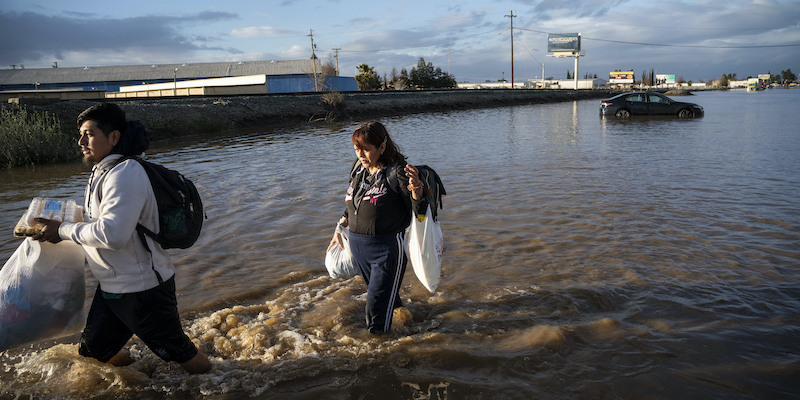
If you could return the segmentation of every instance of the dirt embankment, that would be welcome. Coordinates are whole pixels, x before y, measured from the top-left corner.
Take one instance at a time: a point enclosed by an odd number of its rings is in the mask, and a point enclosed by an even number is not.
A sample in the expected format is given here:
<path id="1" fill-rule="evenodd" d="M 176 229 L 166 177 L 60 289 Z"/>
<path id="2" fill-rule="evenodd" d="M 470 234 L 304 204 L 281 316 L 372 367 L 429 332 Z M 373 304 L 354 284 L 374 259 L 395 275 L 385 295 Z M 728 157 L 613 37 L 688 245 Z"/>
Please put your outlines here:
<path id="1" fill-rule="evenodd" d="M 142 121 L 148 129 L 152 140 L 209 132 L 261 126 L 288 125 L 322 121 L 353 120 L 425 112 L 433 112 L 527 104 L 537 104 L 609 97 L 610 92 L 606 90 L 484 90 L 417 91 L 395 92 L 314 93 L 224 97 L 203 97 L 115 100 L 126 112 L 129 119 Z M 37 109 L 54 113 L 69 126 L 74 125 L 78 114 L 96 102 L 82 100 L 72 100 L 33 107 Z"/>

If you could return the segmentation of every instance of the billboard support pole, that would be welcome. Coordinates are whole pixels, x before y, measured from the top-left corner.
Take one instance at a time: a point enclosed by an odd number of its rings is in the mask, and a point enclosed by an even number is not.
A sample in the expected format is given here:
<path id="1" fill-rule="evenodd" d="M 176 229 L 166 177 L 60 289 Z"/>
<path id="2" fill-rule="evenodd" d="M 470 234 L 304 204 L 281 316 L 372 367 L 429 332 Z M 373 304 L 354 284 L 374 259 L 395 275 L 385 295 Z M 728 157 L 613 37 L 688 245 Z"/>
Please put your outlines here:
<path id="1" fill-rule="evenodd" d="M 577 92 L 578 88 L 578 83 L 579 63 L 579 59 L 581 51 L 581 39 L 580 41 L 581 34 L 579 33 L 577 34 L 578 40 L 578 48 L 576 53 L 575 54 L 574 78 L 575 85 L 575 89 Z"/>
<path id="2" fill-rule="evenodd" d="M 578 90 L 578 73 L 579 57 L 579 53 L 576 53 L 575 57 L 574 68 L 574 76 L 575 90 Z"/>

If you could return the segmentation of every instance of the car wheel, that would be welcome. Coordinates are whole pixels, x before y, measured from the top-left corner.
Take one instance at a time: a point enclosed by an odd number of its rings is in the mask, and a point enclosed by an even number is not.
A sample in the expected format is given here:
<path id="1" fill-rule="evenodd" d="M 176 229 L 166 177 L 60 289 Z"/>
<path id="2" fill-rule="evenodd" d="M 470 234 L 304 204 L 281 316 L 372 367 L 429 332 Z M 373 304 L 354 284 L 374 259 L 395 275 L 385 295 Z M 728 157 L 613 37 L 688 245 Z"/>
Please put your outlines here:
<path id="1" fill-rule="evenodd" d="M 629 111 L 626 109 L 619 109 L 615 114 L 616 117 L 619 118 L 629 118 L 631 115 L 630 111 Z"/>
<path id="2" fill-rule="evenodd" d="M 690 110 L 688 109 L 683 109 L 678 112 L 678 117 L 681 118 L 685 119 L 694 117 L 694 113 Z"/>

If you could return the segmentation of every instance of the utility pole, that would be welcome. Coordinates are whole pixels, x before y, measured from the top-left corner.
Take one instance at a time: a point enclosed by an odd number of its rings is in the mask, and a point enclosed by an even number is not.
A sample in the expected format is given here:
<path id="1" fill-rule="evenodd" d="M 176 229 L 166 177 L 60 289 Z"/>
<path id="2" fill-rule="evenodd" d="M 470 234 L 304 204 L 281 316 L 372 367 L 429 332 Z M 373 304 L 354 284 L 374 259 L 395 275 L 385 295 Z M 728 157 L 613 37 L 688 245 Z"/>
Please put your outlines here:
<path id="1" fill-rule="evenodd" d="M 510 33 L 511 39 L 511 87 L 513 90 L 514 86 L 514 58 L 513 53 L 514 55 L 513 48 L 513 18 L 515 17 L 514 12 L 515 11 L 511 10 L 509 15 L 505 15 L 505 17 L 509 17 L 511 22 L 510 26 L 511 35 Z"/>
<path id="2" fill-rule="evenodd" d="M 341 48 L 334 48 L 333 50 L 335 51 L 336 69 L 336 76 L 339 76 L 339 63 L 338 58 L 339 50 L 341 50 Z"/>
<path id="3" fill-rule="evenodd" d="M 314 81 L 315 92 L 319 92 L 318 86 L 317 73 L 316 68 L 316 64 L 315 47 L 313 39 L 313 30 L 310 29 L 310 33 L 308 36 L 310 37 L 311 43 L 312 56 L 311 58 L 313 67 Z"/>
<path id="4" fill-rule="evenodd" d="M 447 72 L 449 75 L 450 71 L 451 53 L 452 48 L 453 47 L 449 47 L 448 50 L 448 63 Z"/>

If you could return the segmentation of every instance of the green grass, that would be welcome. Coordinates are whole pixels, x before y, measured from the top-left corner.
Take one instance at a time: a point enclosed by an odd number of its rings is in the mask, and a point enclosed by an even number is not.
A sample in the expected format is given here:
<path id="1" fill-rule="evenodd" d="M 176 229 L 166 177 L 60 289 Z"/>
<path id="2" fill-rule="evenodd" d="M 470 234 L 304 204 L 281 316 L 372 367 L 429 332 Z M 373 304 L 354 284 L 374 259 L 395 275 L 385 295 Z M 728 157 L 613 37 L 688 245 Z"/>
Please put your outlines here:
<path id="1" fill-rule="evenodd" d="M 77 136 L 70 133 L 64 133 L 61 128 L 61 124 L 58 118 L 53 114 L 31 110 L 17 105 L 10 104 L 0 107 L 0 168 L 11 168 L 21 166 L 29 166 L 79 160 L 80 156 L 77 144 Z"/>

